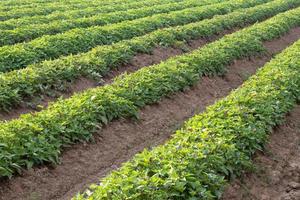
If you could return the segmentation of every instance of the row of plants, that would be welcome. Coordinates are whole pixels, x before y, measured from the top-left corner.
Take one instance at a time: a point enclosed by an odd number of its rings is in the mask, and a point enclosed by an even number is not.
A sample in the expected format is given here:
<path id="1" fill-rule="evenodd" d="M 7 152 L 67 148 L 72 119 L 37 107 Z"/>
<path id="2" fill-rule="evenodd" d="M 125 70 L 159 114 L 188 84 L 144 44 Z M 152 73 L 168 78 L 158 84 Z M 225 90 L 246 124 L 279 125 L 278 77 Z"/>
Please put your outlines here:
<path id="1" fill-rule="evenodd" d="M 116 78 L 112 84 L 88 90 L 80 94 L 76 94 L 70 98 L 65 100 L 61 99 L 54 103 L 50 104 L 48 108 L 36 113 L 23 115 L 18 119 L 7 122 L 0 122 L 0 176 L 11 176 L 14 172 L 19 171 L 25 166 L 29 168 L 36 164 L 41 164 L 47 162 L 57 163 L 62 148 L 75 142 L 80 141 L 91 140 L 93 133 L 112 120 L 117 118 L 133 116 L 137 117 L 138 109 L 144 106 L 158 101 L 165 96 L 170 95 L 194 84 L 204 75 L 214 75 L 223 74 L 226 70 L 226 66 L 231 62 L 237 59 L 258 54 L 265 51 L 262 41 L 272 40 L 284 34 L 293 28 L 300 25 L 300 8 L 298 8 L 278 15 L 266 21 L 226 36 L 221 39 L 191 53 L 172 58 L 159 64 L 144 68 L 133 73 Z"/>
<path id="2" fill-rule="evenodd" d="M 216 16 L 213 18 L 177 27 L 171 27 L 155 31 L 145 35 L 106 46 L 99 46 L 86 53 L 68 56 L 58 59 L 50 61 L 46 61 L 31 65 L 23 69 L 1 74 L 0 77 L 0 109 L 6 111 L 22 103 L 25 98 L 34 97 L 39 94 L 43 94 L 48 93 L 54 90 L 63 90 L 80 76 L 86 76 L 98 80 L 112 69 L 122 64 L 128 63 L 133 57 L 139 53 L 150 53 L 157 45 L 166 46 L 176 45 L 180 41 L 188 41 L 194 39 L 198 39 L 202 37 L 208 37 L 236 27 L 242 27 L 255 22 L 260 21 L 279 13 L 295 7 L 300 6 L 300 0 L 277 0 L 254 7 L 240 10 L 224 15 Z"/>
<path id="3" fill-rule="evenodd" d="M 52 0 L 25 0 L 21 1 L 17 0 L 3 0 L 0 2 L 0 6 L 10 6 L 8 5 L 15 6 L 20 6 L 30 4 L 37 4 L 50 3 L 54 1 Z M 64 0 L 64 2 L 77 2 L 80 0 Z M 101 1 L 103 0 L 99 0 Z"/>
<path id="4" fill-rule="evenodd" d="M 53 0 L 36 0 L 38 1 L 26 0 L 21 1 L 17 0 L 4 0 L 0 2 L 0 6 L 19 6 L 31 4 L 35 4 L 44 3 L 50 2 Z"/>
<path id="5" fill-rule="evenodd" d="M 239 88 L 223 99 L 208 107 L 204 113 L 195 116 L 188 120 L 183 127 L 175 133 L 170 141 L 149 151 L 145 150 L 126 163 L 118 170 L 111 173 L 101 181 L 100 185 L 92 185 L 86 194 L 76 196 L 73 200 L 135 199 L 203 199 L 208 200 L 219 199 L 228 179 L 239 175 L 252 166 L 251 157 L 255 151 L 262 151 L 270 130 L 283 121 L 284 117 L 300 99 L 300 40 L 267 64 Z"/>
<path id="6" fill-rule="evenodd" d="M 0 21 L 0 29 L 5 30 L 9 30 L 28 25 L 39 24 L 50 23 L 54 21 L 68 20 L 76 18 L 90 17 L 102 13 L 108 13 L 112 12 L 125 11 L 131 9 L 137 9 L 142 7 L 146 7 L 150 6 L 167 4 L 172 3 L 181 2 L 184 0 L 164 0 L 160 1 L 156 0 L 151 1 L 147 0 L 142 1 L 134 2 L 123 4 L 117 4 L 113 6 L 109 5 L 110 6 L 104 6 L 100 4 L 97 6 L 80 9 L 70 10 L 66 12 L 54 12 L 50 14 L 46 15 L 25 16 L 20 18 L 14 18 L 4 21 Z"/>
<path id="7" fill-rule="evenodd" d="M 88 28 L 74 29 L 61 34 L 51 35 L 46 35 L 26 43 L 22 43 L 14 45 L 0 47 L 0 71 L 3 72 L 24 67 L 30 64 L 40 62 L 44 60 L 56 58 L 60 56 L 85 52 L 98 45 L 102 45 L 111 44 L 123 40 L 128 39 L 148 33 L 161 28 L 185 24 L 198 21 L 207 18 L 211 18 L 215 15 L 228 13 L 236 9 L 250 7 L 271 1 L 269 0 L 231 0 L 227 2 L 212 5 L 183 9 L 185 10 L 175 11 L 168 13 L 158 14 L 151 16 L 130 21 L 126 21 L 115 24 L 104 26 L 96 26 Z"/>
<path id="8" fill-rule="evenodd" d="M 80 3 L 78 2 L 67 2 L 69 1 L 64 2 L 62 1 L 46 2 L 42 4 L 38 3 L 39 4 L 34 3 L 20 6 L 1 6 L 1 3 L 0 6 L 0 12 L 10 12 L 15 10 L 26 9 L 32 9 L 32 8 L 36 9 L 40 9 L 42 10 L 46 8 L 49 9 L 55 9 L 57 8 L 59 10 L 63 8 L 68 7 L 71 9 L 77 8 L 77 9 L 81 7 L 83 8 L 87 7 L 96 6 L 100 4 L 107 5 L 112 5 L 116 3 L 122 3 L 122 1 L 120 0 L 114 0 L 113 2 L 109 1 L 107 2 L 105 1 L 101 2 L 94 0 L 90 1 L 81 1 Z M 126 1 L 128 0 L 124 0 Z"/>
<path id="9" fill-rule="evenodd" d="M 0 33 L 0 46 L 9 45 L 22 42 L 27 41 L 40 37 L 44 35 L 52 35 L 76 28 L 84 28 L 94 26 L 101 26 L 109 24 L 112 24 L 128 20 L 132 20 L 149 16 L 162 13 L 168 13 L 172 11 L 181 10 L 194 7 L 208 5 L 221 2 L 227 0 L 205 0 L 201 1 L 197 0 L 187 0 L 183 2 L 165 4 L 161 5 L 156 5 L 149 7 L 145 7 L 134 9 L 103 14 L 103 13 L 95 15 L 91 17 L 75 18 L 74 19 L 54 21 L 50 23 L 37 24 L 27 25 L 21 26 L 13 30 L 2 30 Z"/>
<path id="10" fill-rule="evenodd" d="M 120 5 L 118 4 L 112 4 L 94 1 L 90 2 L 91 1 L 86 1 L 86 3 L 78 4 L 72 4 L 68 5 L 64 4 L 55 6 L 48 6 L 50 7 L 44 6 L 34 6 L 31 8 L 18 8 L 7 11 L 1 11 L 0 14 L 0 21 L 3 21 L 16 18 L 20 18 L 28 16 L 34 16 L 38 15 L 38 16 L 51 14 L 52 13 L 57 13 L 66 12 L 70 10 L 78 10 L 86 8 L 91 8 L 95 6 L 100 7 L 98 6 L 105 7 L 105 6 L 112 7 Z M 130 0 L 125 0 L 125 2 L 119 4 L 124 6 L 126 6 L 126 3 L 133 3 L 136 1 Z"/>
<path id="11" fill-rule="evenodd" d="M 100 5 L 98 4 L 106 5 L 110 5 L 122 3 L 126 3 L 128 1 L 126 0 L 125 1 L 119 0 L 112 0 L 102 1 L 96 0 L 92 0 L 90 1 L 54 1 L 46 2 L 48 1 L 36 2 L 32 2 L 25 4 L 24 4 L 22 0 L 22 4 L 16 4 L 12 3 L 12 4 L 7 3 L 7 2 L 3 4 L 3 1 L 0 2 L 0 11 L 9 11 L 11 10 L 23 8 L 24 9 L 36 7 L 52 7 L 66 5 L 75 5 L 77 8 L 79 4 L 84 6 L 88 3 L 91 5 Z"/>

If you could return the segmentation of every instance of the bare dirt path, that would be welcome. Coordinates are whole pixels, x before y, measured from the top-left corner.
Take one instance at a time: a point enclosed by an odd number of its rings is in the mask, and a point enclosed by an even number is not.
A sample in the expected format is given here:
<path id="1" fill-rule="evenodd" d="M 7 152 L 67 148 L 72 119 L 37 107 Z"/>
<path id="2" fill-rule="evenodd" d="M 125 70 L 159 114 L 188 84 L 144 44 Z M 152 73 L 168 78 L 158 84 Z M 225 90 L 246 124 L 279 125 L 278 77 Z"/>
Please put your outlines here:
<path id="1" fill-rule="evenodd" d="M 1 180 L 0 185 L 0 200 L 7 200 L 17 199 L 28 200 L 40 200 L 69 199 L 78 192 L 105 175 L 110 171 L 119 167 L 121 163 L 129 159 L 135 154 L 146 148 L 150 148 L 157 145 L 165 142 L 175 130 L 179 128 L 185 120 L 197 113 L 202 112 L 206 106 L 212 104 L 218 99 L 227 95 L 232 89 L 236 88 L 240 85 L 251 75 L 255 73 L 256 69 L 262 66 L 273 57 L 271 56 L 279 52 L 295 41 L 300 38 L 300 28 L 295 28 L 289 33 L 281 38 L 265 44 L 270 54 L 249 59 L 238 60 L 228 67 L 228 72 L 222 77 L 205 77 L 195 86 L 185 91 L 164 99 L 155 105 L 147 106 L 140 111 L 140 120 L 134 121 L 126 119 L 114 121 L 102 130 L 99 134 L 95 134 L 95 142 L 87 144 L 77 144 L 64 151 L 61 158 L 61 164 L 57 166 L 43 166 L 24 172 L 22 176 L 18 176 L 10 180 Z M 157 49 L 151 57 L 161 56 L 161 51 Z"/>
<path id="2" fill-rule="evenodd" d="M 298 104 L 286 118 L 286 122 L 283 124 L 275 128 L 270 136 L 269 141 L 263 153 L 257 153 L 254 159 L 256 170 L 252 173 L 245 174 L 241 179 L 233 181 L 226 190 L 223 196 L 223 200 L 300 200 L 300 106 Z"/>

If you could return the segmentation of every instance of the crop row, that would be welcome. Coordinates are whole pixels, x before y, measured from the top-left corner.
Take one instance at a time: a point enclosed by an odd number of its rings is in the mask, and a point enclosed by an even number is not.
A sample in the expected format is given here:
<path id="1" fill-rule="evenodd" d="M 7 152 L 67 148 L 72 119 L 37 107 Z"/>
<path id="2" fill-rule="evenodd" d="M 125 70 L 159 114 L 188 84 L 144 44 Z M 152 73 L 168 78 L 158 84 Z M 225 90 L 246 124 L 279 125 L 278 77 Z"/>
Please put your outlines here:
<path id="1" fill-rule="evenodd" d="M 33 3 L 34 4 L 29 4 L 17 7 L 15 6 L 0 6 L 0 12 L 7 12 L 25 10 L 31 9 L 38 10 L 38 11 L 47 9 L 48 11 L 52 10 L 56 11 L 56 9 L 60 10 L 61 9 L 65 10 L 66 6 L 67 7 L 71 9 L 78 8 L 83 7 L 81 8 L 96 6 L 100 4 L 103 5 L 113 5 L 119 3 L 124 3 L 120 0 L 116 0 L 112 2 L 108 1 L 109 2 L 104 1 L 100 2 L 96 0 L 92 0 L 94 1 L 83 1 L 75 3 L 68 2 L 64 2 L 56 1 L 48 3 L 41 4 L 37 4 Z M 125 0 L 125 4 L 127 0 Z"/>
<path id="2" fill-rule="evenodd" d="M 196 83 L 201 76 L 211 74 L 220 74 L 224 73 L 226 65 L 239 58 L 254 55 L 264 51 L 262 41 L 274 39 L 284 34 L 294 27 L 300 26 L 300 8 L 277 15 L 266 21 L 224 37 L 217 41 L 209 44 L 189 54 L 172 58 L 160 64 L 149 67 L 143 68 L 134 73 L 117 78 L 112 84 L 89 90 L 65 100 L 60 100 L 55 103 L 49 105 L 47 109 L 36 113 L 23 115 L 18 119 L 7 122 L 0 123 L 0 176 L 11 176 L 15 171 L 19 171 L 24 166 L 30 167 L 35 164 L 40 164 L 46 162 L 57 162 L 61 149 L 64 145 L 71 144 L 77 141 L 88 140 L 92 139 L 92 133 L 99 129 L 113 119 L 130 116 L 137 116 L 138 108 L 158 101 L 163 97 L 181 90 Z"/>
<path id="3" fill-rule="evenodd" d="M 150 151 L 146 150 L 134 157 L 131 161 L 124 164 L 121 169 L 113 172 L 101 181 L 100 186 L 94 185 L 87 195 L 77 196 L 74 200 L 87 200 L 124 199 L 219 199 L 226 184 L 226 179 L 239 175 L 251 165 L 251 157 L 255 151 L 262 149 L 271 128 L 282 122 L 285 114 L 290 111 L 300 97 L 300 40 L 280 54 L 256 74 L 228 96 L 209 107 L 204 113 L 195 116 L 186 122 L 183 128 L 177 131 L 172 139 L 165 144 L 155 148 Z"/>
<path id="4" fill-rule="evenodd" d="M 63 5 L 56 7 L 57 6 L 49 7 L 43 7 L 23 8 L 19 8 L 8 11 L 4 11 L 0 12 L 0 21 L 2 21 L 10 19 L 26 17 L 26 16 L 47 15 L 53 13 L 59 13 L 75 9 L 78 11 L 78 10 L 86 8 L 91 8 L 95 6 L 100 7 L 98 6 L 105 7 L 109 7 L 113 8 L 116 6 L 121 6 L 126 7 L 126 3 L 136 3 L 136 1 L 130 0 L 126 0 L 126 2 L 125 3 L 115 4 L 111 4 L 111 5 L 103 3 L 99 3 L 95 2 L 95 4 L 90 3 L 92 2 L 86 1 L 86 5 L 74 4 L 76 5 Z"/>
<path id="5" fill-rule="evenodd" d="M 126 21 L 112 25 L 102 26 L 97 26 L 88 28 L 74 29 L 61 34 L 53 35 L 46 35 L 31 41 L 27 43 L 23 43 L 10 46 L 4 46 L 0 48 L 0 70 L 2 72 L 21 68 L 33 63 L 39 62 L 47 59 L 56 58 L 60 56 L 85 52 L 98 45 L 104 45 L 135 37 L 140 36 L 155 30 L 166 27 L 186 24 L 192 22 L 198 21 L 206 18 L 210 18 L 218 14 L 225 14 L 230 12 L 235 9 L 250 7 L 252 6 L 261 4 L 271 0 L 232 0 L 227 2 L 206 6 L 191 8 L 173 12 L 155 15 L 130 21 Z"/>
<path id="6" fill-rule="evenodd" d="M 216 3 L 221 2 L 221 0 L 205 0 L 201 1 L 197 0 L 187 0 L 187 1 L 176 3 L 172 3 L 141 8 L 115 12 L 104 14 L 103 13 L 95 15 L 91 17 L 86 17 L 60 21 L 55 21 L 51 23 L 27 25 L 19 27 L 13 30 L 2 30 L 0 33 L 0 46 L 9 45 L 34 39 L 44 35 L 51 35 L 67 31 L 68 30 L 76 28 L 84 28 L 94 26 L 101 26 L 120 22 L 128 20 L 132 20 L 149 16 L 162 13 L 167 13 L 172 11 L 181 10 L 188 8 L 200 6 L 208 5 Z"/>
<path id="7" fill-rule="evenodd" d="M 31 4 L 48 3 L 53 1 L 51 0 L 39 0 L 35 1 L 29 0 L 25 0 L 21 1 L 17 0 L 8 0 L 10 1 L 6 0 L 8 1 L 2 1 L 0 2 L 0 6 L 4 7 L 7 6 L 19 6 Z"/>
<path id="8" fill-rule="evenodd" d="M 102 1 L 96 0 L 92 0 L 90 1 L 60 1 L 40 2 L 34 2 L 27 4 L 21 4 L 17 5 L 5 3 L 6 4 L 1 4 L 3 1 L 0 2 L 0 12 L 5 11 L 9 11 L 17 9 L 26 9 L 35 7 L 36 8 L 49 7 L 53 8 L 52 7 L 69 6 L 73 6 L 78 7 L 81 5 L 85 6 L 88 4 L 92 6 L 99 5 L 99 4 L 104 5 L 110 5 L 122 3 L 126 3 L 129 1 L 127 0 L 123 0 L 125 1 L 119 0 L 114 0 Z"/>
<path id="9" fill-rule="evenodd" d="M 45 4 L 52 3 L 55 1 L 51 0 L 21 0 L 23 1 L 17 0 L 2 0 L 0 3 L 0 7 L 13 6 L 11 7 L 17 6 L 21 6 L 33 4 Z M 59 0 L 55 2 L 58 2 L 75 3 L 81 2 L 83 1 L 77 0 Z M 110 1 L 116 1 L 114 0 L 107 0 Z M 104 0 L 99 0 L 102 1 Z"/>
<path id="10" fill-rule="evenodd" d="M 45 93 L 54 88 L 65 89 L 67 83 L 74 81 L 80 76 L 88 76 L 101 77 L 107 73 L 111 69 L 116 67 L 122 63 L 128 63 L 133 56 L 141 52 L 148 52 L 158 45 L 173 45 L 178 41 L 183 41 L 211 36 L 232 28 L 245 26 L 248 24 L 263 20 L 274 15 L 300 5 L 300 0 L 277 0 L 254 7 L 240 10 L 224 15 L 216 16 L 213 18 L 177 27 L 171 27 L 155 31 L 145 35 L 128 40 L 123 41 L 107 46 L 103 46 L 97 47 L 86 53 L 64 57 L 56 60 L 46 61 L 31 65 L 23 69 L 1 74 L 0 77 L 0 110 L 8 110 L 12 107 L 19 105 L 25 98 L 36 96 L 38 94 Z"/>
<path id="11" fill-rule="evenodd" d="M 152 0 L 154 1 L 144 0 L 146 1 L 141 1 L 124 4 L 119 4 L 112 6 L 105 6 L 101 5 L 88 8 L 73 10 L 66 12 L 54 12 L 48 15 L 42 15 L 28 16 L 20 18 L 15 18 L 4 21 L 0 21 L 0 30 L 6 30 L 13 29 L 27 25 L 36 24 L 50 23 L 54 21 L 73 19 L 75 18 L 90 17 L 97 14 L 104 13 L 108 13 L 112 12 L 123 11 L 131 9 L 135 9 L 147 6 L 161 5 L 171 3 L 182 2 L 182 0 Z"/>

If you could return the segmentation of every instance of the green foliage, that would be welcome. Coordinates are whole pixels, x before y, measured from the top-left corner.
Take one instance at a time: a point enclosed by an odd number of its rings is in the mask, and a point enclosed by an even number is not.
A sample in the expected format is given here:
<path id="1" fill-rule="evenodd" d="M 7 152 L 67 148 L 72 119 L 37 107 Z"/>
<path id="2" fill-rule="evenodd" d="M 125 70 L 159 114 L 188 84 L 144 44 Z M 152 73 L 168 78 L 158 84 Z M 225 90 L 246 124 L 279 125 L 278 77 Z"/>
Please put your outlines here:
<path id="1" fill-rule="evenodd" d="M 53 2 L 53 0 L 21 0 L 23 1 L 15 0 L 4 0 L 0 2 L 0 10 L 5 10 L 11 8 L 9 9 L 16 8 L 24 8 L 38 6 L 46 6 L 55 4 L 59 5 L 63 3 L 64 4 L 71 4 L 86 3 L 81 0 L 65 0 L 58 2 Z M 88 1 L 92 3 L 95 2 L 101 2 L 101 4 L 109 4 L 120 3 L 120 1 L 127 2 L 127 0 L 90 0 Z"/>
<path id="2" fill-rule="evenodd" d="M 181 2 L 184 0 L 151 0 L 153 1 L 145 0 L 136 2 L 132 0 L 127 0 L 121 3 L 111 5 L 107 5 L 102 3 L 96 6 L 78 9 L 74 9 L 63 12 L 58 11 L 50 14 L 44 15 L 25 16 L 20 18 L 13 18 L 9 20 L 4 21 L 0 21 L 0 29 L 4 30 L 8 30 L 17 28 L 24 27 L 31 25 L 49 23 L 56 23 L 62 20 L 69 20 L 77 18 L 81 18 L 85 17 L 90 18 L 91 16 L 101 14 L 99 13 L 105 14 L 113 12 L 119 12 L 128 10 L 133 9 L 137 9 L 143 7 L 159 5 L 167 4 L 172 3 Z"/>
<path id="3" fill-rule="evenodd" d="M 251 157 L 255 151 L 262 149 L 269 131 L 283 120 L 285 114 L 290 111 L 300 97 L 300 40 L 280 54 L 230 95 L 207 108 L 205 112 L 190 119 L 181 130 L 177 131 L 173 138 L 165 144 L 150 151 L 146 150 L 140 154 L 136 155 L 131 161 L 126 163 L 118 170 L 113 172 L 101 181 L 99 185 L 92 185 L 86 194 L 79 195 L 73 199 L 80 200 L 84 199 L 95 200 L 124 199 L 139 199 L 143 200 L 160 199 L 172 199 L 176 200 L 185 199 L 218 199 L 221 195 L 227 179 L 240 174 L 251 166 Z M 267 24 L 262 24 L 249 29 L 256 32 L 256 28 Z M 241 33 L 250 32 L 246 30 Z M 266 31 L 269 26 L 265 26 Z"/>
<path id="4" fill-rule="evenodd" d="M 251 8 L 243 9 L 224 15 L 216 16 L 213 18 L 181 26 L 167 28 L 155 31 L 145 35 L 128 40 L 123 41 L 110 45 L 97 47 L 86 53 L 64 57 L 54 60 L 31 65 L 23 69 L 14 71 L 0 75 L 0 109 L 7 110 L 20 104 L 24 98 L 33 97 L 37 94 L 41 94 L 52 89 L 60 89 L 68 83 L 73 81 L 80 76 L 96 76 L 100 77 L 106 74 L 110 69 L 118 66 L 122 63 L 126 63 L 135 55 L 140 52 L 148 52 L 158 45 L 164 46 L 173 45 L 178 41 L 186 41 L 203 37 L 209 37 L 220 32 L 237 27 L 242 27 L 254 22 L 261 21 L 278 13 L 300 5 L 300 0 L 289 0 L 287 1 L 277 0 Z"/>
<path id="5" fill-rule="evenodd" d="M 187 1 L 176 3 L 162 4 L 164 5 L 155 4 L 154 6 L 148 7 L 142 6 L 142 8 L 126 10 L 127 11 L 121 11 L 104 14 L 103 13 L 95 15 L 88 17 L 84 16 L 83 18 L 74 18 L 67 20 L 63 20 L 55 21 L 50 23 L 27 25 L 29 24 L 20 26 L 13 30 L 4 30 L 0 32 L 0 46 L 9 45 L 26 41 L 29 41 L 44 35 L 52 35 L 67 31 L 68 30 L 76 28 L 84 28 L 94 26 L 101 26 L 109 24 L 112 24 L 128 20 L 132 20 L 157 14 L 162 13 L 167 13 L 172 11 L 181 10 L 187 8 L 206 5 L 215 3 L 222 2 L 222 0 L 208 0 L 204 1 L 194 0 L 187 0 Z"/>
<path id="6" fill-rule="evenodd" d="M 4 21 L 5 20 L 23 18 L 21 17 L 41 16 L 56 13 L 63 12 L 71 10 L 90 8 L 94 6 L 98 6 L 99 8 L 99 1 L 95 0 L 91 1 L 71 2 L 69 2 L 69 5 L 67 2 L 61 3 L 63 2 L 53 2 L 50 4 L 41 4 L 39 5 L 32 3 L 29 5 L 18 6 L 16 7 L 11 4 L 10 5 L 7 1 L 7 6 L 1 6 L 2 1 L 1 3 L 0 1 L 0 21 Z M 131 3 L 135 1 L 131 0 L 114 0 L 115 2 L 107 0 L 109 1 L 101 2 L 101 6 L 108 6 L 112 8 L 113 7 L 115 3 Z"/>
<path id="7" fill-rule="evenodd" d="M 222 74 L 225 70 L 225 66 L 234 60 L 243 57 L 254 55 L 264 51 L 262 41 L 267 40 L 271 40 L 285 33 L 294 27 L 299 26 L 300 22 L 299 8 L 276 16 L 266 21 L 224 37 L 221 39 L 191 53 L 170 59 L 160 64 L 145 68 L 131 74 L 122 76 L 118 78 L 110 85 L 89 90 L 65 100 L 61 100 L 52 104 L 46 109 L 38 113 L 22 115 L 19 119 L 0 123 L 0 176 L 10 176 L 22 167 L 47 162 L 56 162 L 63 146 L 79 141 L 86 140 L 90 140 L 94 131 L 113 119 L 130 116 L 136 116 L 139 107 L 156 102 L 165 96 L 184 89 L 189 86 L 198 81 L 201 76 L 207 74 Z M 206 180 L 222 181 L 217 177 L 210 176 Z M 181 183 L 177 183 L 177 188 L 184 188 Z M 155 182 L 160 180 L 160 177 L 154 176 Z M 203 191 L 209 197 L 216 194 L 209 194 Z M 169 193 L 164 193 L 160 195 L 168 195 Z M 223 158 L 216 158 L 217 160 L 221 159 L 220 163 Z"/>
<path id="8" fill-rule="evenodd" d="M 112 25 L 102 26 L 98 26 L 87 28 L 79 28 L 68 31 L 61 34 L 53 35 L 46 35 L 31 41 L 27 43 L 23 43 L 10 46 L 4 46 L 0 48 L 0 71 L 7 71 L 24 67 L 30 64 L 53 58 L 57 58 L 60 56 L 85 52 L 98 45 L 111 44 L 123 40 L 143 35 L 152 31 L 166 27 L 180 25 L 198 21 L 202 19 L 211 18 L 218 14 L 225 14 L 230 12 L 234 9 L 249 7 L 260 4 L 271 0 L 232 0 L 227 2 L 206 6 L 196 7 L 168 13 L 158 14 L 151 16 L 130 21 L 126 21 Z"/>

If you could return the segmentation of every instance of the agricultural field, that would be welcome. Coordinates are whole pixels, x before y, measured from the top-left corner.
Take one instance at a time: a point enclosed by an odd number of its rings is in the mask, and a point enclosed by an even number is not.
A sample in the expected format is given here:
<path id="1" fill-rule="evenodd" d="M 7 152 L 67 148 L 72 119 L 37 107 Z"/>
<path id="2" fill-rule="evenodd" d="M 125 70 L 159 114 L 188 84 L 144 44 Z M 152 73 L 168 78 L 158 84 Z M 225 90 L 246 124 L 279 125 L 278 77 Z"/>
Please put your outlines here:
<path id="1" fill-rule="evenodd" d="M 300 0 L 94 0 L 1 0 L 0 5 L 0 200 L 127 200 L 215 200 L 300 200 Z"/>

